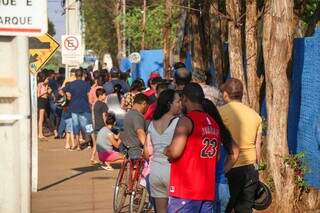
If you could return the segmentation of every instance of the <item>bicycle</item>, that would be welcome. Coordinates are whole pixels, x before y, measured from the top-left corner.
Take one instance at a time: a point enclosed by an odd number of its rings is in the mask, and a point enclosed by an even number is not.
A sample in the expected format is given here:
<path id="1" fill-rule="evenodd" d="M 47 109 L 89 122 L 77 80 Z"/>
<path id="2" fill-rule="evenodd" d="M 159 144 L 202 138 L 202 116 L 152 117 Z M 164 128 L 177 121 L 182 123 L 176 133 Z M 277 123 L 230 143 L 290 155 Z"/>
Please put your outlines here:
<path id="1" fill-rule="evenodd" d="M 119 213 L 126 207 L 125 203 L 129 194 L 129 213 L 138 213 L 143 212 L 147 208 L 148 202 L 146 202 L 147 196 L 147 191 L 145 187 L 140 184 L 142 177 L 141 173 L 144 167 L 144 159 L 141 158 L 133 160 L 126 159 L 122 165 L 117 178 L 114 193 L 113 204 L 113 208 L 115 213 Z"/>

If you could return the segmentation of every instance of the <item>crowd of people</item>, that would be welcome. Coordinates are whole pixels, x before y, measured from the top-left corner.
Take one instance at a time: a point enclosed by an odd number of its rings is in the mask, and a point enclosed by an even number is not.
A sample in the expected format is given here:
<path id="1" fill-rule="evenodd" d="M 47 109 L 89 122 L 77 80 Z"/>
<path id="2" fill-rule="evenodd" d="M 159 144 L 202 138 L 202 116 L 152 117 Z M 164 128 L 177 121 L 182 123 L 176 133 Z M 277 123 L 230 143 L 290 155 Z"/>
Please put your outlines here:
<path id="1" fill-rule="evenodd" d="M 172 212 L 223 212 L 248 213 L 252 211 L 259 178 L 257 166 L 260 160 L 261 138 L 261 116 L 241 102 L 243 94 L 243 86 L 240 80 L 232 78 L 227 80 L 220 89 L 207 84 L 208 76 L 201 70 L 189 71 L 183 63 L 179 62 L 173 66 L 173 80 L 163 80 L 158 72 L 151 72 L 146 87 L 143 79 L 131 79 L 129 72 L 123 73 L 114 67 L 109 71 L 104 70 L 91 72 L 83 69 L 72 70 L 69 78 L 64 80 L 63 69 L 58 75 L 49 69 L 38 74 L 39 139 L 46 141 L 44 125 L 58 138 L 65 138 L 65 149 L 80 150 L 85 146 L 92 147 L 92 152 L 90 160 L 93 165 L 101 161 L 103 169 L 113 170 L 112 164 L 120 163 L 125 159 L 124 150 L 129 159 L 145 158 L 149 165 L 148 172 L 144 175 L 147 180 L 149 193 L 153 200 L 153 205 L 157 213 Z"/>

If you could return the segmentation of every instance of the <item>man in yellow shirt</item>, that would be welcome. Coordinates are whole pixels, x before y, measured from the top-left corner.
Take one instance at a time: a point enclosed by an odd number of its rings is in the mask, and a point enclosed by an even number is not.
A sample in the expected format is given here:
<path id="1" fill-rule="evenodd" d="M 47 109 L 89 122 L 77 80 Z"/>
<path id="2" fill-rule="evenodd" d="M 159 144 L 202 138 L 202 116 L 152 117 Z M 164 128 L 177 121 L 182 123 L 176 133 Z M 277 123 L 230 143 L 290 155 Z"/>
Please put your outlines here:
<path id="1" fill-rule="evenodd" d="M 261 126 L 262 120 L 258 113 L 257 113 L 252 109 L 240 102 L 243 95 L 243 86 L 240 80 L 231 78 L 222 86 L 223 99 L 226 104 L 219 108 L 220 113 L 224 123 L 231 133 L 232 137 L 239 146 L 240 150 L 238 159 L 233 167 L 226 175 L 228 179 L 230 194 L 230 198 L 226 212 L 230 212 L 234 209 L 235 213 L 251 213 L 255 195 L 255 191 L 258 184 L 259 175 L 256 166 L 260 160 L 261 138 Z"/>

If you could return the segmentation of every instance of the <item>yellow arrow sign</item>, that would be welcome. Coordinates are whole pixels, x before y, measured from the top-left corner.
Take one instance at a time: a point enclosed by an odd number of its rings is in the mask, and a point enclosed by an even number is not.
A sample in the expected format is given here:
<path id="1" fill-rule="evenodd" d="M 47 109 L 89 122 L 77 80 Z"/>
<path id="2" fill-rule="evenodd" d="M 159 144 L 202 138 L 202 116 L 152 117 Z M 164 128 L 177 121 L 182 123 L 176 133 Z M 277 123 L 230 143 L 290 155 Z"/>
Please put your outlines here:
<path id="1" fill-rule="evenodd" d="M 49 34 L 43 34 L 45 35 L 34 37 L 30 37 L 29 40 L 29 67 L 31 72 L 35 74 L 40 71 L 40 69 L 44 64 L 48 62 L 48 61 L 60 46 L 58 42 L 53 39 Z"/>

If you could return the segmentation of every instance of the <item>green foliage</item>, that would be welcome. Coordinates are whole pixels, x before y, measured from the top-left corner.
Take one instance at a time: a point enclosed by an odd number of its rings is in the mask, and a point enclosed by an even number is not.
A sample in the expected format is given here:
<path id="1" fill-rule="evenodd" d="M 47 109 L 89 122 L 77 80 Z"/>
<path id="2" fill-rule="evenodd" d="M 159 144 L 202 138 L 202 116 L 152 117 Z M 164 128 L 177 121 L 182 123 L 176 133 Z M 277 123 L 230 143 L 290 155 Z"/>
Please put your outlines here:
<path id="1" fill-rule="evenodd" d="M 102 51 L 110 52 L 111 54 L 116 55 L 117 51 L 117 45 L 116 32 L 113 20 L 115 16 L 114 11 L 114 6 L 115 0 L 87 0 L 83 2 L 82 7 L 84 15 L 85 27 L 85 34 L 86 48 L 94 50 L 98 55 Z"/>
<path id="2" fill-rule="evenodd" d="M 271 191 L 274 192 L 275 190 L 275 184 L 273 179 L 271 175 L 267 177 L 266 182 L 266 183 Z"/>
<path id="3" fill-rule="evenodd" d="M 55 26 L 52 21 L 48 18 L 48 34 L 52 36 L 52 37 L 55 36 L 56 32 L 55 30 Z"/>
<path id="4" fill-rule="evenodd" d="M 258 170 L 261 171 L 263 171 L 267 169 L 267 162 L 262 160 L 259 164 L 258 166 Z"/>
<path id="5" fill-rule="evenodd" d="M 163 38 L 162 33 L 162 29 L 164 22 L 164 8 L 162 4 L 161 4 L 153 8 L 149 8 L 147 11 L 146 21 L 145 36 L 145 49 L 155 49 L 162 48 L 162 42 Z M 125 18 L 126 26 L 126 38 L 128 43 L 130 47 L 130 52 L 139 51 L 141 47 L 142 31 L 142 26 L 143 12 L 141 7 L 134 7 L 128 10 L 125 17 L 121 15 L 114 20 L 122 22 Z"/>
<path id="6" fill-rule="evenodd" d="M 296 185 L 303 191 L 308 192 L 310 187 L 309 184 L 305 181 L 304 176 L 309 170 L 307 163 L 306 159 L 305 161 L 305 156 L 303 152 L 301 152 L 294 155 L 289 155 L 284 159 L 284 163 L 288 165 L 293 169 L 295 174 L 294 179 Z"/>
<path id="7" fill-rule="evenodd" d="M 57 71 L 60 67 L 64 66 L 62 64 L 62 59 L 61 52 L 59 51 L 57 51 L 50 59 L 45 65 L 44 68 L 51 69 Z"/>
<path id="8" fill-rule="evenodd" d="M 320 0 L 309 0 L 306 5 L 306 7 L 303 14 L 302 14 L 301 18 L 305 23 L 309 23 L 313 16 L 313 15 L 315 12 L 318 4 L 320 4 Z"/>

